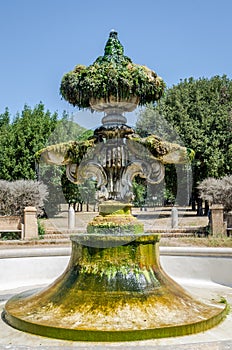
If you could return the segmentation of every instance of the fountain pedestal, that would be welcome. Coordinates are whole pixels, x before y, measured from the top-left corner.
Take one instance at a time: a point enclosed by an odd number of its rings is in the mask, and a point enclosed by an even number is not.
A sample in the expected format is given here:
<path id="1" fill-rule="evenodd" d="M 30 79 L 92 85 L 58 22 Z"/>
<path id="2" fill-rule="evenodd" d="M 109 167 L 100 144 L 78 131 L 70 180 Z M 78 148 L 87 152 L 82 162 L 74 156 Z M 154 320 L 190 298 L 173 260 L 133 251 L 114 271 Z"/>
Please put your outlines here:
<path id="1" fill-rule="evenodd" d="M 110 234 L 124 234 L 126 233 L 133 234 L 144 233 L 144 227 L 143 223 L 138 220 L 131 213 L 132 204 L 128 203 L 119 202 L 119 201 L 110 200 L 105 202 L 104 202 L 99 205 L 99 214 L 92 221 L 88 223 L 87 228 L 87 233 Z"/>
<path id="2" fill-rule="evenodd" d="M 222 304 L 214 305 L 207 305 L 192 298 L 162 270 L 159 260 L 159 235 L 141 234 L 137 235 L 129 234 L 120 235 L 98 234 L 80 234 L 72 237 L 72 253 L 69 264 L 65 272 L 50 286 L 44 290 L 23 293 L 10 299 L 5 306 L 4 317 L 9 324 L 18 329 L 40 335 L 71 340 L 94 341 L 123 341 L 176 336 L 203 331 L 219 323 L 226 314 L 226 306 Z"/>

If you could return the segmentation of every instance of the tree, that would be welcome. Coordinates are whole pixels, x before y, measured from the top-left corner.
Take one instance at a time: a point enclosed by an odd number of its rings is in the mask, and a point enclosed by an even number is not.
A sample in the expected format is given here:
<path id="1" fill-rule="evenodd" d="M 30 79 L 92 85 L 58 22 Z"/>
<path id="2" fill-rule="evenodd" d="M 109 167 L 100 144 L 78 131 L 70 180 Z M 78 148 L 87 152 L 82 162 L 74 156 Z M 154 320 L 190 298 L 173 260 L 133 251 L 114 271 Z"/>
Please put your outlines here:
<path id="1" fill-rule="evenodd" d="M 64 196 L 66 201 L 69 205 L 73 205 L 74 210 L 76 210 L 76 206 L 77 204 L 79 205 L 80 204 L 82 210 L 82 208 L 83 200 L 79 190 L 79 186 L 76 184 L 75 184 L 68 180 L 67 175 L 66 177 L 66 172 L 64 171 L 61 178 L 62 187 Z"/>
<path id="2" fill-rule="evenodd" d="M 195 152 L 195 159 L 193 163 L 193 181 L 194 189 L 204 179 L 208 177 L 213 177 L 218 178 L 230 174 L 232 167 L 232 81 L 225 76 L 215 76 L 210 79 L 202 78 L 196 80 L 192 78 L 183 80 L 177 85 L 167 90 L 165 94 L 157 104 L 141 113 L 137 123 L 137 127 L 142 129 L 160 133 L 160 126 L 164 137 L 165 137 L 166 124 L 170 126 L 170 130 L 174 130 L 186 147 L 192 148 Z M 165 121 L 164 125 L 159 126 L 161 120 Z M 171 131 L 171 138 L 173 134 Z"/>
<path id="3" fill-rule="evenodd" d="M 51 134 L 50 134 L 46 143 L 46 145 L 50 145 L 63 142 L 67 142 L 71 140 L 78 140 L 83 137 L 84 134 L 85 136 L 86 129 L 75 122 L 73 116 L 69 116 L 66 111 L 64 111 L 61 118 L 58 120 Z"/>
<path id="4" fill-rule="evenodd" d="M 46 204 L 46 210 L 49 215 L 54 215 L 57 211 L 59 204 L 65 202 L 65 200 L 62 192 L 61 179 L 63 172 L 63 167 L 58 167 L 41 164 L 36 164 L 35 157 L 35 153 L 46 146 L 55 142 L 60 142 L 78 139 L 84 132 L 86 128 L 80 127 L 65 111 L 60 119 L 58 119 L 58 114 L 47 111 L 41 102 L 33 108 L 25 105 L 22 112 L 17 114 L 11 124 L 9 111 L 7 107 L 4 113 L 0 115 L 0 179 L 11 181 L 21 179 L 36 179 L 38 176 L 47 186 L 49 194 Z"/>
<path id="5" fill-rule="evenodd" d="M 79 185 L 79 190 L 81 199 L 86 205 L 86 210 L 89 211 L 89 204 L 96 204 L 96 182 L 92 179 L 86 179 L 84 183 Z"/>
<path id="6" fill-rule="evenodd" d="M 12 145 L 13 143 L 13 138 L 12 127 L 10 124 L 10 118 L 9 109 L 8 111 L 7 107 L 4 113 L 0 115 L 0 179 L 11 180 L 11 175 L 9 171 L 9 167 L 11 166 L 11 162 L 14 161 L 14 150 Z"/>
<path id="7" fill-rule="evenodd" d="M 193 148 L 195 152 L 194 173 L 195 185 L 205 178 L 210 176 L 218 178 L 231 173 L 232 165 L 232 155 L 231 151 L 232 139 L 232 81 L 225 76 L 222 77 L 216 76 L 210 79 L 204 79 L 195 80 L 192 78 L 185 80 L 178 85 L 169 90 L 159 106 L 156 107 L 174 127 L 186 146 Z"/>
<path id="8" fill-rule="evenodd" d="M 163 140 L 176 144 L 183 145 L 183 141 L 182 141 L 172 125 L 166 120 L 162 114 L 157 111 L 151 103 L 139 113 L 136 125 L 136 131 L 140 136 L 145 137 L 150 134 L 154 134 Z M 186 193 L 188 193 L 187 188 L 188 184 L 186 182 L 184 185 L 184 179 L 183 174 L 186 174 L 186 170 L 187 166 L 184 164 L 165 164 L 165 177 L 164 182 L 162 186 L 165 187 L 161 192 L 158 185 L 154 185 L 151 194 L 148 193 L 148 198 L 153 197 L 159 197 L 159 203 L 163 203 L 170 204 L 175 202 L 175 197 L 177 200 L 177 193 L 178 195 L 178 205 L 186 205 L 190 199 L 182 195 L 181 197 L 178 191 L 177 182 L 178 179 L 178 185 L 182 190 L 186 188 Z M 154 200 L 150 200 L 150 202 L 154 202 Z"/>
<path id="9" fill-rule="evenodd" d="M 44 105 L 40 103 L 32 109 L 29 106 L 25 105 L 21 114 L 18 113 L 10 125 L 5 111 L 5 119 L 0 117 L 0 120 L 5 120 L 5 137 L 1 138 L 0 143 L 1 152 L 0 165 L 0 178 L 6 180 L 29 179 L 36 179 L 35 158 L 35 152 L 37 151 L 45 145 L 49 136 L 56 126 L 58 116 L 57 113 L 52 114 L 48 111 L 45 112 Z"/>
<path id="10" fill-rule="evenodd" d="M 146 198 L 147 194 L 147 184 L 145 179 L 138 176 L 136 176 L 133 180 L 132 185 L 133 183 L 133 193 L 134 197 L 133 202 L 134 206 L 139 207 L 141 207 L 145 205 Z"/>
<path id="11" fill-rule="evenodd" d="M 7 126 L 9 125 L 10 121 L 10 115 L 9 110 L 10 109 L 6 108 L 4 113 L 2 114 L 0 114 L 0 132 L 2 132 L 2 129 Z"/>
<path id="12" fill-rule="evenodd" d="M 138 115 L 136 126 L 136 130 L 140 136 L 145 137 L 151 134 L 155 134 L 162 139 L 171 142 L 182 143 L 180 137 L 177 133 L 172 125 L 167 120 L 162 113 L 158 111 L 157 107 L 152 104 L 147 104 L 146 108 L 142 109 Z"/>
<path id="13" fill-rule="evenodd" d="M 60 204 L 65 203 L 71 204 L 78 202 L 79 195 L 79 191 L 77 185 L 72 184 L 66 177 L 65 166 L 59 166 L 46 164 L 42 161 L 39 161 L 38 165 L 39 167 L 38 173 L 39 179 L 45 183 L 48 189 L 48 193 L 49 193 L 47 202 L 45 204 L 45 211 L 47 216 L 50 217 L 54 216 L 58 211 L 60 207 Z M 65 112 L 64 112 L 61 119 L 57 121 L 54 129 L 48 138 L 45 145 L 42 147 L 56 143 L 64 142 L 72 140 L 78 140 L 83 137 L 86 129 L 82 127 L 78 124 L 74 122 L 72 116 L 71 117 Z"/>

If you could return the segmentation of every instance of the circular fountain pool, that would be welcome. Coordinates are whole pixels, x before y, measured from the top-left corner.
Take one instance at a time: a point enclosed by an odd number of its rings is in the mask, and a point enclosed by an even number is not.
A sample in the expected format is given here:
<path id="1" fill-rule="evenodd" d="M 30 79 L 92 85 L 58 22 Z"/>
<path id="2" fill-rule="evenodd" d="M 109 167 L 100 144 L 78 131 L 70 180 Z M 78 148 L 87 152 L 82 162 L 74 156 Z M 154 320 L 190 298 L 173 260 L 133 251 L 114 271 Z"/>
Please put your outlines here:
<path id="1" fill-rule="evenodd" d="M 166 272 L 175 280 L 193 295 L 207 301 L 215 299 L 225 298 L 232 305 L 232 280 L 230 271 L 232 267 L 232 249 L 216 248 L 180 248 L 160 247 L 160 258 L 161 264 Z M 15 294 L 35 287 L 47 285 L 53 281 L 65 270 L 70 258 L 71 248 L 67 247 L 63 248 L 46 248 L 30 248 L 10 249 L 0 250 L 0 297 L 1 309 L 10 297 Z M 137 348 L 145 349 L 154 347 L 157 349 L 170 348 L 178 346 L 178 349 L 186 349 L 187 346 L 192 349 L 202 349 L 206 346 L 219 346 L 232 346 L 232 340 L 231 334 L 232 320 L 230 312 L 225 320 L 219 325 L 208 331 L 183 337 L 144 340 L 139 342 L 123 342 L 120 346 L 126 346 L 127 350 Z M 65 348 L 70 349 L 78 346 L 78 349 L 102 349 L 103 344 L 96 343 L 74 342 L 41 337 L 18 331 L 7 325 L 2 320 L 0 323 L 0 333 L 5 335 L 0 340 L 1 349 L 11 349 L 32 347 L 35 349 L 43 349 Z M 116 349 L 120 344 L 119 342 L 115 348 L 113 343 L 107 343 L 108 349 Z"/>

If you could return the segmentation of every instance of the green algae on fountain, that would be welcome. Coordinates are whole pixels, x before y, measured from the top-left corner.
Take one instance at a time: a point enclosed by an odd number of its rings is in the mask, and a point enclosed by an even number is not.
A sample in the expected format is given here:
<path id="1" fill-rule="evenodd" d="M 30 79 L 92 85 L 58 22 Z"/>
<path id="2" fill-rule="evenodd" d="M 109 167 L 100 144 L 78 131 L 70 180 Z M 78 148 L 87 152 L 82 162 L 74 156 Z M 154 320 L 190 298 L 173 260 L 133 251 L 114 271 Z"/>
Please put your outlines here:
<path id="1" fill-rule="evenodd" d="M 128 203 L 124 203 L 117 201 L 113 201 L 109 200 L 99 205 L 99 215 L 95 217 L 92 221 L 88 223 L 87 228 L 87 233 L 96 233 L 103 234 L 101 233 L 119 234 L 123 234 L 130 233 L 134 234 L 139 233 L 144 233 L 144 227 L 143 223 L 137 220 L 131 213 L 131 209 L 132 205 Z"/>
<path id="2" fill-rule="evenodd" d="M 82 109 L 89 108 L 101 110 L 101 106 L 98 102 L 105 103 L 111 102 L 112 104 L 120 102 L 124 103 L 124 110 L 128 111 L 136 107 L 137 103 L 143 105 L 149 102 L 153 102 L 162 96 L 165 86 L 163 80 L 153 71 L 147 67 L 134 64 L 130 58 L 124 55 L 124 49 L 118 39 L 116 31 L 112 30 L 107 41 L 104 52 L 104 56 L 98 57 L 94 63 L 88 67 L 81 65 L 77 65 L 73 71 L 65 74 L 62 80 L 60 90 L 62 96 L 73 105 Z M 131 100 L 136 102 L 131 104 Z"/>
<path id="3" fill-rule="evenodd" d="M 89 178 L 95 178 L 97 182 L 99 206 L 100 213 L 87 225 L 87 233 L 71 235 L 72 253 L 66 271 L 55 281 L 43 290 L 25 292 L 10 299 L 5 306 L 4 317 L 7 323 L 20 330 L 44 336 L 71 340 L 92 341 L 123 341 L 178 336 L 203 331 L 218 324 L 226 315 L 227 306 L 219 303 L 214 305 L 201 302 L 191 296 L 165 273 L 160 265 L 159 254 L 159 235 L 143 233 L 143 224 L 131 214 L 132 186 L 133 177 L 139 175 L 155 185 L 164 179 L 164 163 L 186 163 L 192 159 L 194 152 L 179 145 L 167 142 L 153 135 L 142 138 L 128 125 L 124 113 L 134 110 L 138 104 L 143 105 L 147 102 L 154 102 L 160 98 L 164 90 L 164 84 L 161 78 L 147 67 L 136 65 L 126 55 L 115 31 L 111 32 L 105 48 L 105 54 L 88 67 L 78 65 L 74 70 L 63 77 L 60 90 L 63 97 L 75 106 L 105 112 L 102 123 L 86 141 L 75 141 L 46 147 L 37 153 L 37 158 L 54 165 L 66 165 L 66 173 L 69 180 L 77 185 Z"/>

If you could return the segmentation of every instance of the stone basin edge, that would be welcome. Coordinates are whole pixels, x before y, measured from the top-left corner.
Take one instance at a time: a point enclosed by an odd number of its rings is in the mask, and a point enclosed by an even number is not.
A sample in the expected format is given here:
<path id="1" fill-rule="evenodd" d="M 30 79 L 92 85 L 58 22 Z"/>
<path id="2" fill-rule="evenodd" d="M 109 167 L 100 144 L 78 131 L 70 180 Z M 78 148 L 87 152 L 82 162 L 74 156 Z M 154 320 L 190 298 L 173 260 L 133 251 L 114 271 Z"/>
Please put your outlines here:
<path id="1" fill-rule="evenodd" d="M 14 258 L 35 257 L 61 256 L 71 256 L 71 247 L 46 247 L 40 248 L 36 247 L 24 248 L 19 248 L 10 248 L 0 249 L 0 259 Z M 232 258 L 232 248 L 220 247 L 165 247 L 161 246 L 159 249 L 160 255 L 173 256 L 194 256 L 217 257 L 227 257 Z"/>

